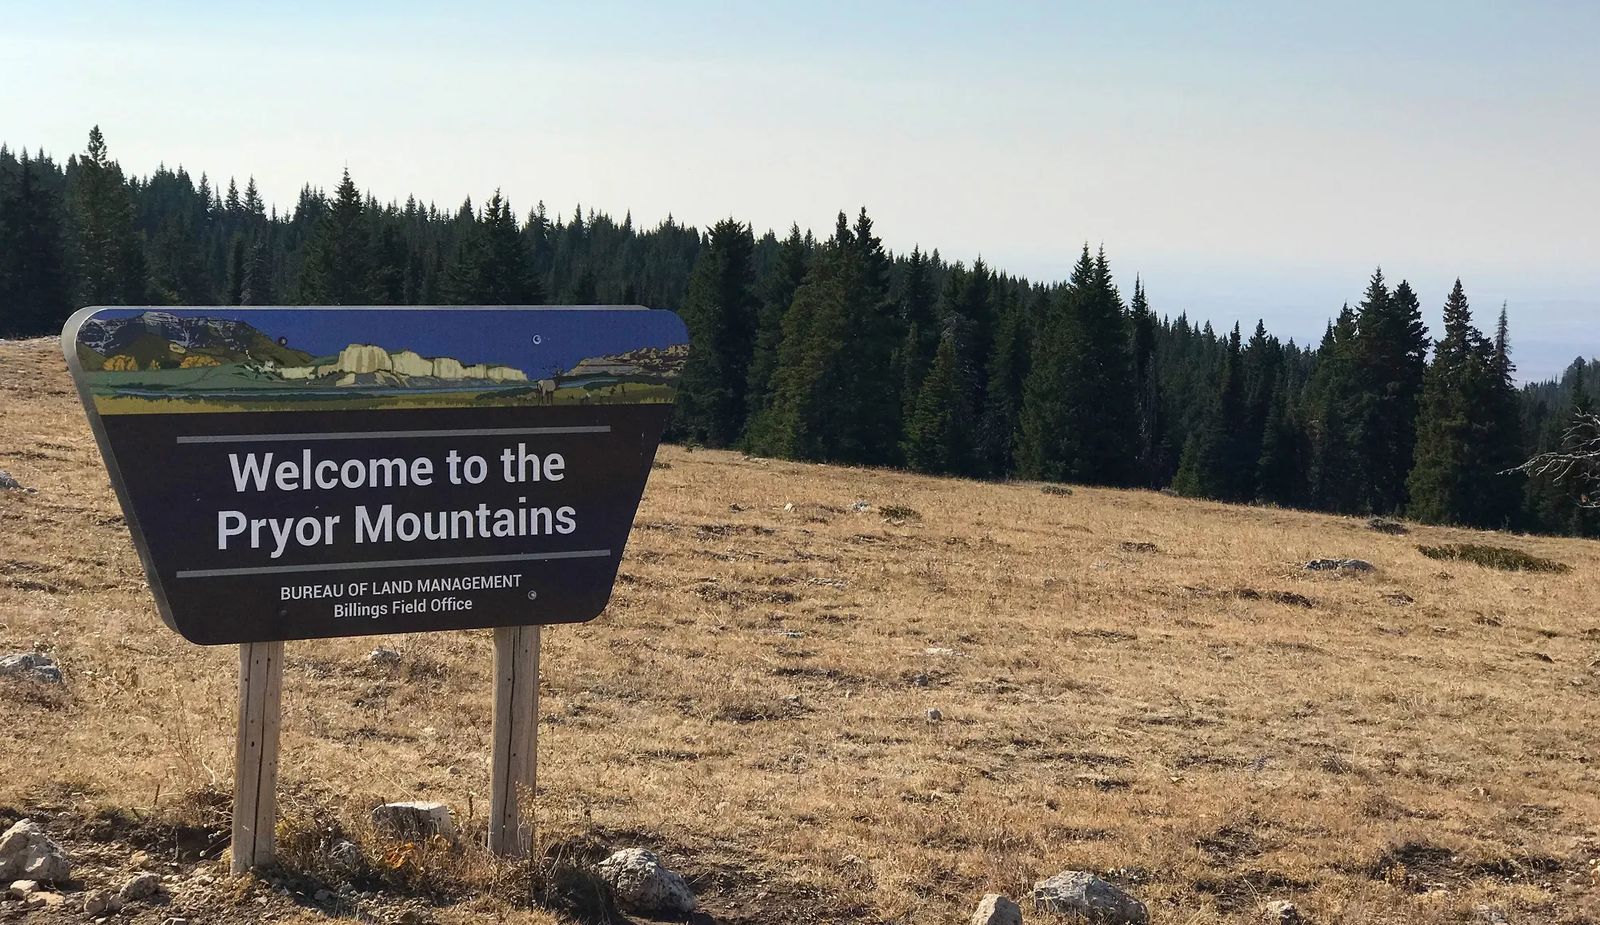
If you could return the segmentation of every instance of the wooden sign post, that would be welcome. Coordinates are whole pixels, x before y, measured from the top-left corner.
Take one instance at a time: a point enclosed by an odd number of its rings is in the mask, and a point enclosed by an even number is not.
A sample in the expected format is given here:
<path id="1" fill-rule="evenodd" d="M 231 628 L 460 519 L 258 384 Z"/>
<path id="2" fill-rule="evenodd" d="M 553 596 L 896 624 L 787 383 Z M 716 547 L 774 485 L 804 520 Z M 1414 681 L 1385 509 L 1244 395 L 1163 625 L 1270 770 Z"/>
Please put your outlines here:
<path id="1" fill-rule="evenodd" d="M 237 874 L 273 862 L 275 850 L 276 802 L 275 792 L 280 734 L 283 641 L 245 643 L 240 646 L 239 715 L 236 749 L 234 807 L 232 825 L 232 873 Z"/>
<path id="2" fill-rule="evenodd" d="M 194 644 L 240 646 L 240 690 L 233 829 L 233 869 L 238 873 L 273 860 L 284 640 L 495 628 L 495 674 L 489 848 L 507 857 L 532 850 L 531 799 L 535 786 L 540 625 L 591 621 L 607 604 L 688 352 L 688 332 L 676 314 L 637 307 L 86 307 L 63 330 L 63 350 L 164 622 Z"/>
<path id="3" fill-rule="evenodd" d="M 507 857 L 525 857 L 532 849 L 532 801 L 536 785 L 539 666 L 541 627 L 537 626 L 503 627 L 495 629 L 495 664 L 491 798 L 487 846 L 492 853 Z"/>

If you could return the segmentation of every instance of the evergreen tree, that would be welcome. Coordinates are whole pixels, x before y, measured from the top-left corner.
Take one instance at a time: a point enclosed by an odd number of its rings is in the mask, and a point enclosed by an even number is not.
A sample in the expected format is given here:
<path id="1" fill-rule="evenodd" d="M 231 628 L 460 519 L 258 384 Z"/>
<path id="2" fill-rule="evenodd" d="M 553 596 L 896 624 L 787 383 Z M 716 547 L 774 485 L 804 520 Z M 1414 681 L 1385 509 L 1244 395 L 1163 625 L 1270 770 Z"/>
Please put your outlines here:
<path id="1" fill-rule="evenodd" d="M 1033 478 L 1123 485 L 1131 473 L 1137 426 L 1127 321 L 1103 252 L 1093 259 L 1085 245 L 1068 287 L 1044 320 L 1025 388 L 1018 451 L 1019 472 Z"/>
<path id="2" fill-rule="evenodd" d="M 757 311 L 753 347 L 746 390 L 746 421 L 753 421 L 766 407 L 771 381 L 777 365 L 779 347 L 783 334 L 783 319 L 806 277 L 810 247 L 796 223 L 780 246 L 777 258 L 762 281 L 760 305 Z"/>
<path id="3" fill-rule="evenodd" d="M 67 272 L 59 199 L 46 184 L 40 182 L 35 165 L 24 150 L 12 178 L 0 173 L 0 336 L 28 336 L 59 331 L 71 311 L 70 284 Z"/>
<path id="4" fill-rule="evenodd" d="M 371 302 L 371 242 L 367 226 L 364 202 L 346 169 L 333 200 L 321 213 L 302 269 L 300 284 L 301 299 L 307 303 L 333 305 L 357 305 Z"/>
<path id="5" fill-rule="evenodd" d="M 990 359 L 987 365 L 989 375 L 978 438 L 977 471 L 985 476 L 1007 476 L 1015 469 L 1013 451 L 1020 425 L 1025 384 L 1028 375 L 1031 349 L 1030 328 L 1025 308 L 1012 297 L 1001 313 Z"/>
<path id="6" fill-rule="evenodd" d="M 1156 355 L 1156 322 L 1150 311 L 1142 281 L 1136 276 L 1134 294 L 1129 306 L 1132 335 L 1132 358 L 1133 380 L 1136 394 L 1137 438 L 1134 478 L 1136 484 L 1153 488 L 1162 484 L 1164 445 L 1161 387 Z"/>
<path id="7" fill-rule="evenodd" d="M 730 218 L 713 225 L 706 249 L 702 252 L 691 277 L 683 315 L 690 334 L 691 351 L 680 382 L 674 426 L 685 438 L 722 448 L 734 444 L 743 432 L 748 406 L 746 395 L 756 327 L 756 302 L 753 291 L 753 237 L 749 227 Z"/>
<path id="8" fill-rule="evenodd" d="M 447 296 L 453 304 L 500 305 L 540 304 L 544 298 L 524 236 L 520 230 L 511 204 L 496 190 L 486 204 L 481 216 L 462 227 L 455 260 L 447 274 Z M 403 277 L 398 286 L 403 299 L 406 286 Z"/>
<path id="9" fill-rule="evenodd" d="M 1335 322 L 1330 324 L 1317 353 L 1316 364 L 1306 388 L 1302 418 L 1307 433 L 1308 451 L 1307 493 L 1312 506 L 1340 513 L 1355 513 L 1361 508 L 1364 485 L 1353 434 L 1360 397 L 1358 393 L 1357 324 L 1355 313 L 1346 304 Z"/>
<path id="10" fill-rule="evenodd" d="M 840 212 L 834 236 L 816 257 L 785 318 L 769 406 L 752 428 L 751 444 L 758 452 L 802 458 L 868 464 L 892 464 L 898 459 L 901 407 L 893 376 L 893 358 L 898 341 L 894 307 L 888 296 L 887 259 L 863 209 L 853 229 Z"/>
<path id="11" fill-rule="evenodd" d="M 934 473 L 965 474 L 970 471 L 973 461 L 972 411 L 969 402 L 965 379 L 961 374 L 954 332 L 947 332 L 941 339 L 928 374 L 925 378 L 915 407 L 907 424 L 903 450 L 907 465 L 918 471 Z"/>
<path id="12" fill-rule="evenodd" d="M 1240 330 L 1236 324 L 1229 339 L 1224 361 L 1206 423 L 1186 444 L 1173 486 L 1181 494 L 1236 502 L 1253 500 L 1257 452 L 1252 452 L 1249 440 L 1249 423 L 1246 413 L 1245 380 Z"/>
<path id="13" fill-rule="evenodd" d="M 88 305 L 142 304 L 145 300 L 145 272 L 141 246 L 134 232 L 132 203 L 119 165 L 109 157 L 102 133 L 96 125 L 90 132 L 86 153 L 75 160 L 69 187 L 69 202 L 72 213 L 78 287 L 77 302 Z"/>
<path id="14" fill-rule="evenodd" d="M 1356 352 L 1358 394 L 1352 428 L 1362 488 L 1357 504 L 1376 513 L 1392 513 L 1405 505 L 1406 479 L 1414 460 L 1416 407 L 1423 383 L 1429 341 L 1422 321 L 1419 301 L 1405 280 L 1389 293 L 1380 270 L 1375 271 L 1358 310 Z"/>
<path id="15" fill-rule="evenodd" d="M 1420 406 L 1414 465 L 1408 479 L 1410 516 L 1426 522 L 1471 524 L 1478 522 L 1480 498 L 1476 493 L 1483 480 L 1477 448 L 1472 445 L 1480 428 L 1473 405 L 1475 396 L 1482 393 L 1489 377 L 1488 360 L 1493 353 L 1483 335 L 1472 324 L 1470 306 L 1458 278 L 1444 306 L 1444 336 L 1435 346 L 1434 357 L 1426 372 Z"/>
<path id="16" fill-rule="evenodd" d="M 909 421 L 921 392 L 922 383 L 930 368 L 940 339 L 940 327 L 935 314 L 934 285 L 930 260 L 918 247 L 914 247 L 905 269 L 905 278 L 900 303 L 900 313 L 905 336 L 897 354 L 903 414 Z"/>

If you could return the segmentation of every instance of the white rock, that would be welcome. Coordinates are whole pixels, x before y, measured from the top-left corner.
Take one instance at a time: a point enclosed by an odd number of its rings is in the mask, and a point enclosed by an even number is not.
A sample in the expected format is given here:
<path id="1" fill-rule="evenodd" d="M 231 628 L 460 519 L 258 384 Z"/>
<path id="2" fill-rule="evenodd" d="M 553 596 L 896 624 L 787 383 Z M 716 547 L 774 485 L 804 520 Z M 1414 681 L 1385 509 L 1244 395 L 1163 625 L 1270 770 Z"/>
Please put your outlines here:
<path id="1" fill-rule="evenodd" d="M 682 876 L 662 865 L 654 853 L 642 848 L 631 848 L 616 852 L 598 865 L 599 875 L 613 887 L 619 904 L 626 910 L 643 913 L 664 912 L 689 913 L 697 909 L 696 899 Z"/>
<path id="2" fill-rule="evenodd" d="M 1032 894 L 1035 910 L 1077 917 L 1102 925 L 1145 925 L 1148 921 L 1148 912 L 1144 904 L 1118 887 L 1089 872 L 1068 870 L 1037 883 Z"/>
<path id="3" fill-rule="evenodd" d="M 1375 567 L 1369 562 L 1365 560 L 1352 558 L 1342 559 L 1315 559 L 1308 562 L 1304 565 L 1304 569 L 1316 571 L 1346 571 L 1369 572 L 1374 571 Z"/>
<path id="4" fill-rule="evenodd" d="M 456 831 L 449 807 L 444 803 L 425 801 L 404 801 L 381 805 L 372 811 L 371 816 L 374 825 L 378 830 L 394 836 L 405 838 L 425 838 L 437 835 L 448 839 L 454 838 Z"/>
<path id="5" fill-rule="evenodd" d="M 13 881 L 7 889 L 7 894 L 14 899 L 24 899 L 41 889 L 37 881 L 29 879 Z"/>
<path id="6" fill-rule="evenodd" d="M 851 503 L 850 510 L 855 513 L 863 513 L 871 510 L 871 504 L 863 499 L 859 499 Z"/>
<path id="7" fill-rule="evenodd" d="M 51 656 L 41 652 L 24 652 L 0 657 L 0 676 L 12 677 L 49 683 L 60 683 L 62 679 L 61 671 Z"/>
<path id="8" fill-rule="evenodd" d="M 116 911 L 112 904 L 113 895 L 102 889 L 89 890 L 83 897 L 83 913 L 89 917 L 95 917 Z"/>
<path id="9" fill-rule="evenodd" d="M 158 893 L 162 887 L 162 880 L 158 874 L 147 872 L 135 875 L 123 884 L 119 892 L 120 897 L 127 901 L 135 901 L 145 899 Z"/>
<path id="10" fill-rule="evenodd" d="M 71 863 L 61 848 L 48 838 L 41 826 L 24 818 L 0 836 L 0 881 L 27 879 L 48 882 L 58 882 L 70 879 Z"/>
<path id="11" fill-rule="evenodd" d="M 1023 920 L 1020 906 L 1004 895 L 991 893 L 984 896 L 980 901 L 970 920 L 971 925 L 1022 925 Z"/>
<path id="12" fill-rule="evenodd" d="M 1300 913 L 1295 903 L 1285 900 L 1275 900 L 1267 903 L 1264 909 L 1264 919 L 1273 925 L 1296 925 L 1303 921 Z"/>
<path id="13" fill-rule="evenodd" d="M 401 661 L 401 656 L 398 651 L 380 646 L 375 648 L 369 653 L 368 661 L 373 664 L 388 666 L 398 665 Z"/>

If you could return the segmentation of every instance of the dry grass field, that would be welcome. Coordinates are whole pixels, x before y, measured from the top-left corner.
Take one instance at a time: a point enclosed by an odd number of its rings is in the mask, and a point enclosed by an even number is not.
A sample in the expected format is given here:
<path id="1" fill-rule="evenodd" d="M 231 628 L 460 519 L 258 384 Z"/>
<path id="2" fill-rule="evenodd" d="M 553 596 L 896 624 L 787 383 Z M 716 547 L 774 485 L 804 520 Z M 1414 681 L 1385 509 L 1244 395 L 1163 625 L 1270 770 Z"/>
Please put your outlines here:
<path id="1" fill-rule="evenodd" d="M 1268 899 L 1292 899 L 1312 923 L 1486 922 L 1485 905 L 1517 922 L 1600 923 L 1600 543 L 1417 527 L 1404 536 L 1378 534 L 1356 519 L 1186 501 L 1153 493 L 1077 488 L 1067 497 L 1030 484 L 983 484 L 664 448 L 644 499 L 610 609 L 595 623 L 546 631 L 537 816 L 542 838 L 574 854 L 603 846 L 649 846 L 690 878 L 712 920 L 736 923 L 963 923 L 986 890 L 1022 897 L 1034 881 L 1069 867 L 1103 871 L 1147 902 L 1155 923 L 1257 922 Z M 37 492 L 0 491 L 0 653 L 42 648 L 61 664 L 62 686 L 0 680 L 0 823 L 28 814 L 61 835 L 90 883 L 145 863 L 188 883 L 150 923 L 181 911 L 197 922 L 382 920 L 404 905 L 439 923 L 569 921 L 525 900 L 527 882 L 472 851 L 416 855 L 362 841 L 397 871 L 387 893 L 328 883 L 333 900 L 311 899 L 307 871 L 230 882 L 217 855 L 231 781 L 237 661 L 235 649 L 192 647 L 161 625 L 54 343 L 0 343 L 0 467 Z M 481 632 L 289 643 L 284 690 L 282 833 L 290 849 L 337 825 L 369 840 L 360 820 L 379 801 L 432 798 L 450 803 L 469 832 L 481 833 L 489 785 L 491 639 Z M 1569 564 L 1567 573 L 1508 572 L 1423 557 L 1417 544 L 1495 542 Z M 1323 556 L 1366 558 L 1377 570 L 1357 576 L 1305 571 L 1303 562 Z M 398 666 L 367 662 L 378 643 L 402 653 Z M 0 903 L 0 921 L 31 915 Z"/>

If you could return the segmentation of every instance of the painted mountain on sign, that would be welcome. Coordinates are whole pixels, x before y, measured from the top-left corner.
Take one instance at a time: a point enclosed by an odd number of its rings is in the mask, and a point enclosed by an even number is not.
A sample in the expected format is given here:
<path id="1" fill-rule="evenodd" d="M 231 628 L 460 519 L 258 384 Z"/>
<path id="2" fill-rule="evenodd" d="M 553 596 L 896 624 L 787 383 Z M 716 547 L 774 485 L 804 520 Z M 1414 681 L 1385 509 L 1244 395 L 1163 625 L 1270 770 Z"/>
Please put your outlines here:
<path id="1" fill-rule="evenodd" d="M 169 312 L 149 311 L 125 318 L 91 318 L 83 324 L 78 337 L 79 358 L 85 369 L 122 371 L 189 368 L 234 363 L 302 364 L 310 361 L 312 356 L 269 337 L 246 322 L 210 317 L 185 317 Z"/>
<path id="2" fill-rule="evenodd" d="M 671 402 L 688 350 L 681 324 L 671 313 L 634 310 L 352 309 L 105 309 L 88 316 L 78 328 L 74 352 L 100 412 L 118 414 L 261 410 L 322 410 Z M 585 356 L 595 346 L 610 349 Z"/>

